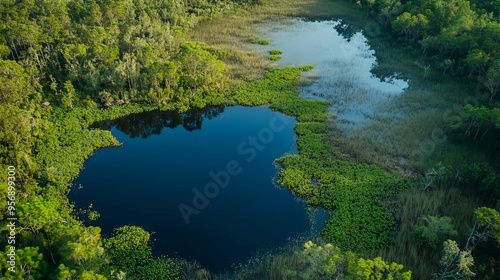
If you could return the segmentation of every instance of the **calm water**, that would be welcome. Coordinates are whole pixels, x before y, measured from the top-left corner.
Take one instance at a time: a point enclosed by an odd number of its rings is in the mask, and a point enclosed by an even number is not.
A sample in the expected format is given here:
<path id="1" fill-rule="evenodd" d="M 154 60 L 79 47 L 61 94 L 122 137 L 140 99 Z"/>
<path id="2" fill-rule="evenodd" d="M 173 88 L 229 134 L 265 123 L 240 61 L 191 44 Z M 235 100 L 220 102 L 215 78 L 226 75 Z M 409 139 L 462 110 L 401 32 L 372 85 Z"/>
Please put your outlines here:
<path id="1" fill-rule="evenodd" d="M 282 59 L 276 62 L 280 66 L 314 64 L 314 70 L 303 73 L 303 85 L 301 89 L 301 95 L 310 98 L 317 98 L 327 100 L 332 103 L 331 111 L 337 116 L 338 123 L 347 133 L 371 121 L 378 118 L 381 113 L 381 108 L 395 96 L 401 94 L 408 85 L 406 81 L 392 77 L 383 80 L 374 76 L 370 70 L 377 65 L 375 53 L 370 47 L 365 36 L 339 21 L 305 21 L 297 19 L 292 19 L 277 23 L 267 23 L 260 26 L 262 31 L 261 38 L 269 39 L 269 45 L 259 47 L 264 51 L 278 49 L 283 51 Z"/>
<path id="2" fill-rule="evenodd" d="M 250 108 L 237 106 L 228 108 L 214 108 L 190 111 L 184 114 L 165 112 L 152 112 L 133 115 L 114 121 L 100 124 L 101 128 L 108 128 L 124 146 L 98 150 L 86 163 L 69 196 L 78 208 L 85 208 L 91 204 L 102 216 L 96 221 L 87 221 L 87 225 L 99 225 L 103 230 L 103 234 L 108 236 L 114 228 L 129 224 L 141 226 L 153 234 L 155 253 L 173 255 L 192 260 L 198 260 L 203 266 L 216 271 L 230 268 L 231 263 L 242 262 L 258 250 L 264 250 L 283 245 L 288 238 L 307 232 L 311 229 L 310 218 L 303 203 L 295 200 L 289 191 L 277 187 L 272 181 L 276 179 L 277 169 L 273 163 L 275 159 L 295 149 L 294 119 L 284 116 L 265 107 Z M 180 204 L 185 213 L 181 215 Z"/>

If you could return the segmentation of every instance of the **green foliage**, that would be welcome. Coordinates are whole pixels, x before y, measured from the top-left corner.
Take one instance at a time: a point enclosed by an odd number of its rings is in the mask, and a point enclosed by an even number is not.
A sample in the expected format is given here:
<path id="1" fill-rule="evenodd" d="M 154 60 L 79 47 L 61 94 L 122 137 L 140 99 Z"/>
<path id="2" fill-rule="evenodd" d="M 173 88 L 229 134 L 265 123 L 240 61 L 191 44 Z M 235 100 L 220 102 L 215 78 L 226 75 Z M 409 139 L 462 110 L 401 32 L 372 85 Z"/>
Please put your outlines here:
<path id="1" fill-rule="evenodd" d="M 55 279 L 59 280 L 63 280 L 75 278 L 77 272 L 75 269 L 71 269 L 64 265 L 65 264 L 60 264 L 55 271 L 54 276 Z"/>
<path id="2" fill-rule="evenodd" d="M 164 257 L 158 257 L 160 258 L 151 259 L 145 267 L 141 269 L 134 279 L 153 280 L 177 280 L 181 278 L 179 278 L 180 270 L 179 265 L 172 259 Z"/>
<path id="3" fill-rule="evenodd" d="M 267 52 L 271 55 L 280 55 L 284 52 L 281 50 L 270 50 Z"/>
<path id="4" fill-rule="evenodd" d="M 281 58 L 281 56 L 277 55 L 270 55 L 269 58 L 269 60 L 274 61 L 280 60 Z"/>
<path id="5" fill-rule="evenodd" d="M 469 77 L 473 74 L 479 75 L 477 80 L 490 95 L 490 103 L 495 97 L 500 88 L 498 56 L 500 48 L 500 40 L 495 34 L 500 33 L 500 26 L 498 14 L 500 5 L 495 1 L 459 0 L 433 0 L 411 1 L 387 0 L 356 0 L 357 5 L 369 7 L 372 13 L 378 15 L 383 26 L 394 31 L 393 35 L 402 39 L 409 44 L 419 44 L 432 61 L 432 66 L 442 69 L 444 73 L 450 73 L 464 77 Z"/>
<path id="6" fill-rule="evenodd" d="M 493 209 L 486 207 L 479 207 L 474 212 L 474 219 L 476 223 L 480 226 L 483 233 L 480 234 L 479 237 L 483 237 L 485 238 L 489 236 L 493 238 L 500 244 L 500 213 Z"/>
<path id="7" fill-rule="evenodd" d="M 372 165 L 358 164 L 350 162 L 319 157 L 315 155 L 312 158 L 301 154 L 282 157 L 278 161 L 283 167 L 279 177 L 279 183 L 283 186 L 289 188 L 295 195 L 306 198 L 308 205 L 314 206 L 321 205 L 328 209 L 335 209 L 326 224 L 322 234 L 326 240 L 346 250 L 363 251 L 381 247 L 389 242 L 389 234 L 392 230 L 394 225 L 393 217 L 384 207 L 381 201 L 390 189 L 396 187 L 399 183 L 390 175 Z"/>
<path id="8" fill-rule="evenodd" d="M 326 159 L 332 156 L 332 151 L 331 144 L 327 142 L 323 135 L 314 134 L 310 133 L 301 136 L 297 140 L 297 144 L 301 155 L 307 158 L 319 160 Z"/>
<path id="9" fill-rule="evenodd" d="M 21 109 L 28 109 L 33 104 L 30 104 L 30 99 L 37 99 L 34 101 L 40 101 L 36 90 L 30 82 L 30 77 L 23 67 L 15 61 L 0 59 L 0 81 L 2 85 L 0 92 L 0 103 L 4 106 L 10 106 L 17 107 Z"/>
<path id="10" fill-rule="evenodd" d="M 15 252 L 15 267 L 14 265 L 15 272 L 9 271 L 8 268 L 11 267 L 7 261 L 9 261 L 7 254 L 11 252 L 10 250 L 10 246 L 6 246 L 5 250 L 0 257 L 1 264 L 0 265 L 0 275 L 6 276 L 8 277 L 3 279 L 35 280 L 41 278 L 46 274 L 48 265 L 43 259 L 43 255 L 37 251 L 40 249 L 37 247 L 25 247 L 21 249 L 16 249 Z"/>
<path id="11" fill-rule="evenodd" d="M 311 197 L 314 193 L 314 186 L 311 181 L 310 176 L 305 172 L 299 168 L 286 168 L 280 172 L 278 182 L 281 186 L 285 186 L 293 192 L 297 196 L 303 198 L 307 198 Z"/>
<path id="12" fill-rule="evenodd" d="M 364 259 L 351 252 L 344 252 L 337 247 L 328 243 L 323 246 L 318 245 L 309 240 L 304 245 L 303 251 L 294 252 L 293 256 L 281 256 L 274 258 L 267 279 L 316 279 L 320 280 L 325 279 L 364 279 L 369 280 L 373 279 L 382 280 L 407 280 L 411 279 L 411 271 L 403 271 L 404 266 L 396 263 L 388 263 L 379 257 L 372 259 Z M 274 267 L 279 265 L 279 271 Z"/>
<path id="13" fill-rule="evenodd" d="M 422 217 L 423 225 L 416 226 L 414 230 L 414 234 L 420 243 L 430 247 L 436 249 L 438 244 L 440 244 L 446 240 L 457 236 L 458 232 L 454 229 L 451 218 L 446 216 L 441 217 L 431 216 Z"/>
<path id="14" fill-rule="evenodd" d="M 489 165 L 485 163 L 481 163 L 479 164 L 475 164 L 465 165 L 460 168 L 460 172 L 462 179 L 462 183 L 466 188 L 472 189 L 484 195 L 494 199 L 500 197 L 500 175 Z"/>
<path id="15" fill-rule="evenodd" d="M 253 44 L 266 45 L 270 44 L 269 43 L 269 41 L 264 39 L 260 39 L 257 37 L 253 37 L 250 42 Z"/>
<path id="16" fill-rule="evenodd" d="M 189 67 L 189 63 L 199 59 L 207 75 L 199 75 L 200 70 L 190 69 L 191 73 L 185 77 L 187 85 L 191 91 L 204 92 L 218 89 L 225 81 L 224 76 L 217 76 L 216 72 L 220 70 L 221 65 L 208 60 L 206 55 L 197 50 L 185 57 L 179 34 L 191 27 L 201 17 L 211 17 L 229 7 L 241 4 L 246 1 L 217 1 L 219 2 L 197 1 L 185 2 L 177 0 L 154 1 L 122 0 L 108 2 L 71 0 L 55 2 L 49 5 L 44 2 L 2 3 L 0 18 L 4 23 L 0 42 L 4 43 L 1 57 L 10 58 L 16 61 L 25 61 L 23 65 L 32 77 L 39 78 L 44 89 L 42 97 L 54 104 L 60 104 L 64 107 L 71 107 L 79 101 L 81 93 L 90 96 L 95 101 L 100 101 L 99 93 L 108 92 L 107 101 L 102 103 L 112 105 L 116 102 L 143 101 L 162 104 L 175 96 L 180 97 L 184 94 L 170 77 L 163 79 L 164 73 L 155 71 L 158 65 L 181 63 Z M 76 95 L 66 88 L 68 80 L 73 85 Z"/>
<path id="17" fill-rule="evenodd" d="M 180 58 L 179 62 L 181 65 L 180 82 L 182 87 L 191 98 L 196 95 L 212 93 L 210 91 L 222 90 L 225 86 L 227 79 L 227 70 L 223 62 L 218 60 L 216 56 L 205 50 L 199 45 L 189 43 L 181 45 L 179 54 Z"/>
<path id="18" fill-rule="evenodd" d="M 350 273 L 354 276 L 355 275 L 356 279 L 363 279 L 370 280 L 374 279 L 379 280 L 385 279 L 404 280 L 410 280 L 412 275 L 410 271 L 402 272 L 403 268 L 403 265 L 395 263 L 394 262 L 389 264 L 379 257 L 374 258 L 376 259 L 370 260 L 366 260 L 360 257 L 356 264 L 349 268 L 352 272 Z"/>
<path id="19" fill-rule="evenodd" d="M 0 84 L 2 85 L 0 89 L 0 137 L 0 163 L 19 166 L 27 165 L 29 168 L 31 164 L 28 158 L 32 151 L 30 145 L 39 134 L 40 130 L 39 125 L 40 121 L 39 114 L 37 107 L 40 100 L 40 94 L 34 86 L 38 81 L 32 81 L 29 75 L 21 65 L 14 61 L 0 59 Z"/>
<path id="20" fill-rule="evenodd" d="M 179 279 L 179 267 L 172 259 L 164 257 L 157 258 L 153 258 L 151 249 L 148 245 L 150 234 L 141 228 L 136 226 L 124 226 L 115 230 L 114 236 L 106 240 L 104 246 L 109 257 L 112 261 L 112 265 L 121 271 L 124 271 L 128 277 L 135 279 L 142 279 L 146 280 L 151 279 Z"/>
<path id="21" fill-rule="evenodd" d="M 481 143 L 478 148 L 483 148 L 494 155 L 499 154 L 499 145 L 498 138 L 500 135 L 500 108 L 492 108 L 484 106 L 475 107 L 470 104 L 468 104 L 459 110 L 459 115 L 450 119 L 448 124 L 451 129 L 456 132 L 458 137 L 462 138 L 465 136 L 471 143 Z"/>
<path id="22" fill-rule="evenodd" d="M 448 240 L 443 243 L 444 244 L 443 255 L 440 262 L 441 268 L 440 272 L 435 275 L 435 279 L 469 279 L 475 275 L 475 273 L 471 271 L 471 268 L 474 264 L 474 259 L 470 251 L 461 251 L 456 242 L 452 240 Z"/>
<path id="23" fill-rule="evenodd" d="M 428 23 L 426 16 L 421 14 L 413 15 L 407 12 L 405 12 L 399 16 L 392 22 L 392 26 L 394 30 L 403 34 L 404 34 L 407 41 L 414 41 L 421 38 L 422 34 L 427 27 Z"/>
<path id="24" fill-rule="evenodd" d="M 268 104 L 274 109 L 281 110 L 278 108 L 274 107 L 276 102 L 283 101 L 289 98 L 293 98 L 295 100 L 301 100 L 298 97 L 297 82 L 300 77 L 300 70 L 292 67 L 286 67 L 267 71 L 264 75 L 264 79 L 255 81 L 231 88 L 229 93 L 225 94 L 228 98 L 227 102 L 229 105 L 238 104 L 249 106 L 263 105 Z"/>
<path id="25" fill-rule="evenodd" d="M 299 135 L 314 134 L 322 134 L 327 133 L 327 128 L 325 123 L 317 122 L 300 122 L 296 124 L 294 128 L 295 132 Z"/>
<path id="26" fill-rule="evenodd" d="M 110 251 L 123 251 L 130 250 L 136 247 L 148 244 L 150 238 L 150 234 L 142 228 L 135 226 L 123 226 L 114 230 L 114 236 L 106 240 L 105 244 L 105 248 Z"/>
<path id="27" fill-rule="evenodd" d="M 62 208 L 57 201 L 41 200 L 32 200 L 18 205 L 17 211 L 20 218 L 20 225 L 25 229 L 37 234 L 42 230 L 46 231 L 50 231 L 50 228 L 58 224 L 66 222 L 61 213 Z"/>
<path id="28" fill-rule="evenodd" d="M 311 64 L 307 64 L 309 65 L 306 65 L 299 67 L 300 70 L 306 72 L 304 71 L 309 71 L 313 69 L 315 67 Z"/>
<path id="29" fill-rule="evenodd" d="M 95 271 L 97 272 L 106 261 L 104 258 L 104 249 L 102 245 L 101 234 L 100 236 L 101 229 L 98 227 L 89 227 L 73 226 L 73 228 L 69 228 L 64 226 L 60 226 L 57 231 L 55 231 L 56 236 L 59 235 L 59 239 L 57 243 L 58 247 L 59 253 L 64 263 L 68 265 L 68 267 L 75 268 L 80 272 L 87 271 Z"/>

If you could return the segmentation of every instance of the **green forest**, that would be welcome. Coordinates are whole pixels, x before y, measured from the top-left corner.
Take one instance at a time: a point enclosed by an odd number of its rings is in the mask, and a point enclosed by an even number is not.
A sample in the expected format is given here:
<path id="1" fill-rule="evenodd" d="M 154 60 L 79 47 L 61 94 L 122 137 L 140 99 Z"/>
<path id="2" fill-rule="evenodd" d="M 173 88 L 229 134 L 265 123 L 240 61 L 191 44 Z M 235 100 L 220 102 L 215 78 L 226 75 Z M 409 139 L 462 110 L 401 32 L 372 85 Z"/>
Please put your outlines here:
<path id="1" fill-rule="evenodd" d="M 500 279 L 500 0 L 301 0 L 297 1 L 275 0 L 0 0 L 0 197 L 1 236 L 0 279 Z M 121 145 L 109 131 L 89 128 L 93 123 L 144 111 L 173 110 L 181 112 L 211 105 L 265 106 L 298 119 L 295 128 L 299 153 L 276 159 L 281 167 L 278 182 L 312 208 L 319 206 L 332 211 L 319 238 L 275 255 L 260 263 L 247 266 L 226 275 L 214 274 L 192 261 L 152 254 L 151 234 L 138 226 L 128 225 L 115 229 L 113 236 L 104 238 L 99 227 L 85 226 L 79 217 L 82 212 L 69 203 L 67 196 L 84 163 L 97 149 Z M 252 24 L 288 17 L 301 17 L 310 20 L 341 19 L 350 25 L 342 34 L 364 31 L 376 52 L 379 65 L 372 71 L 381 78 L 397 72 L 431 97 L 411 100 L 416 104 L 436 95 L 458 102 L 438 103 L 440 129 L 448 138 L 436 144 L 436 153 L 409 159 L 404 168 L 394 168 L 383 158 L 397 152 L 378 149 L 353 152 L 359 142 L 342 139 L 336 133 L 328 102 L 301 98 L 298 94 L 302 72 L 312 70 L 314 65 L 278 68 L 271 63 L 280 59 L 281 50 L 274 50 L 264 57 L 252 49 L 252 43 L 267 44 L 265 39 L 257 39 Z M 427 131 L 428 120 L 409 116 L 408 123 Z M 99 214 L 89 207 L 84 213 L 91 219 L 98 219 Z"/>

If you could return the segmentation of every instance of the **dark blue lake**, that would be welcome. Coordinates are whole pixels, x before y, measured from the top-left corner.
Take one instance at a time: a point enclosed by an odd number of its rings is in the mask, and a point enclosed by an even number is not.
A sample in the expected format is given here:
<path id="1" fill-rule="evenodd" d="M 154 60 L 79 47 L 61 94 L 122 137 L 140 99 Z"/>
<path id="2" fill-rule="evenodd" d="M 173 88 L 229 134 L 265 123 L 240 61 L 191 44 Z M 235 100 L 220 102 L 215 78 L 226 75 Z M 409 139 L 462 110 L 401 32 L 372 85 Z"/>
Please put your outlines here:
<path id="1" fill-rule="evenodd" d="M 103 228 L 103 236 L 109 236 L 114 228 L 126 225 L 138 225 L 153 233 L 152 237 L 155 253 L 195 260 L 205 267 L 215 272 L 231 268 L 232 263 L 243 262 L 259 250 L 268 250 L 285 244 L 287 239 L 303 234 L 311 229 L 311 220 L 303 202 L 297 201 L 289 191 L 281 188 L 275 184 L 278 169 L 274 164 L 274 160 L 287 153 L 295 151 L 294 119 L 272 111 L 266 107 L 237 107 L 190 110 L 183 114 L 168 112 L 150 112 L 132 115 L 117 120 L 99 124 L 100 128 L 110 129 L 114 136 L 122 143 L 122 147 L 101 149 L 88 159 L 69 196 L 77 208 L 86 208 L 91 204 L 101 215 L 97 221 L 86 221 L 86 225 L 97 225 Z"/>

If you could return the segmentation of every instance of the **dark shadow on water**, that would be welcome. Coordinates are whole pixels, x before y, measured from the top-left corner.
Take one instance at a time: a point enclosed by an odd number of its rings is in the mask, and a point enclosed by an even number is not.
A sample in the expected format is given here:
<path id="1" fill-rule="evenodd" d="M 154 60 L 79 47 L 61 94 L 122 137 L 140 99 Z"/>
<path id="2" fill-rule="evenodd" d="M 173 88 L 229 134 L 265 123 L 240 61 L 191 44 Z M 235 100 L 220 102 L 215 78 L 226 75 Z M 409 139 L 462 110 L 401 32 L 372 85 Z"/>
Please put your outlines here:
<path id="1" fill-rule="evenodd" d="M 204 120 L 209 120 L 224 112 L 225 106 L 216 106 L 214 107 L 197 108 L 191 109 L 184 113 L 180 113 L 173 111 L 156 111 L 144 112 L 130 115 L 113 120 L 109 120 L 98 122 L 90 126 L 89 128 L 109 130 L 114 126 L 119 130 L 132 138 L 141 137 L 145 139 L 153 135 L 159 135 L 163 128 L 175 128 L 180 125 L 186 130 L 189 131 L 200 130 Z"/>
<path id="2" fill-rule="evenodd" d="M 354 26 L 349 24 L 344 20 L 338 20 L 338 24 L 335 25 L 334 28 L 337 32 L 340 35 L 348 42 L 350 42 L 353 36 L 357 33 L 361 31 L 359 28 L 354 27 Z"/>

